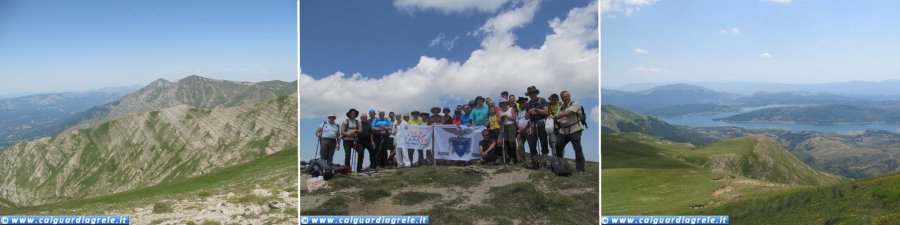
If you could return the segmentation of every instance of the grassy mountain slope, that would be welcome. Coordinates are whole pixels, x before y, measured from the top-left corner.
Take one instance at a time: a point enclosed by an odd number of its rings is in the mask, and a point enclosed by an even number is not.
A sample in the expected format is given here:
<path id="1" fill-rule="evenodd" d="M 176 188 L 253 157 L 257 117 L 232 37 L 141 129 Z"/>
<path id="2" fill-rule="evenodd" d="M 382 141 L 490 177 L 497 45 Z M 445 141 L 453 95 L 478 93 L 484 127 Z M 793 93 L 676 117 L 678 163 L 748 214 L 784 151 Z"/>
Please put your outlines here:
<path id="1" fill-rule="evenodd" d="M 684 127 L 675 126 L 658 119 L 631 111 L 612 105 L 603 105 L 601 108 L 601 123 L 603 132 L 637 132 L 647 134 L 671 141 L 690 143 L 696 145 L 703 145 L 715 142 L 716 139 L 700 132 Z"/>
<path id="2" fill-rule="evenodd" d="M 297 147 L 290 147 L 267 156 L 241 164 L 215 170 L 199 176 L 114 194 L 37 206 L 0 209 L 0 214 L 54 214 L 58 215 L 111 214 L 122 214 L 131 215 L 133 224 L 168 223 L 179 223 L 211 221 L 222 223 L 250 223 L 254 224 L 291 223 L 296 224 L 297 177 L 298 157 Z M 235 210 L 219 212 L 221 205 L 244 210 Z M 274 201 L 283 204 L 277 209 L 267 206 Z M 245 213 L 257 208 L 264 208 L 262 212 Z M 200 204 L 195 203 L 208 201 L 218 203 Z M 266 192 L 275 194 L 266 196 Z"/>
<path id="3" fill-rule="evenodd" d="M 780 194 L 763 198 L 732 203 L 718 208 L 697 211 L 696 214 L 729 214 L 734 224 L 786 224 L 868 224 L 879 225 L 900 224 L 900 175 L 891 175 L 877 178 L 868 179 L 826 187 L 808 188 L 797 192 Z"/>
<path id="4" fill-rule="evenodd" d="M 69 130 L 57 136 L 19 143 L 0 153 L 0 190 L 0 196 L 20 206 L 36 205 L 110 194 L 177 180 L 210 172 L 215 169 L 259 158 L 290 146 L 296 146 L 297 113 L 296 93 L 263 101 L 229 108 L 205 109 L 182 105 L 149 112 L 129 114 L 84 128 Z"/>
<path id="5" fill-rule="evenodd" d="M 750 135 L 764 135 L 775 140 L 793 155 L 815 169 L 855 179 L 868 178 L 900 173 L 900 141 L 900 134 L 888 131 L 876 130 L 868 130 L 861 133 L 844 134 L 810 131 L 793 131 L 778 129 L 746 129 L 735 127 L 714 127 L 712 128 L 694 128 L 706 134 L 722 139 L 740 137 Z"/>
<path id="6" fill-rule="evenodd" d="M 726 203 L 751 198 L 758 198 L 775 194 L 794 191 L 813 185 L 821 185 L 842 182 L 842 178 L 813 171 L 781 149 L 769 146 L 771 142 L 752 137 L 721 142 L 698 149 L 688 145 L 658 139 L 654 137 L 638 133 L 627 133 L 614 135 L 604 134 L 601 138 L 601 148 L 603 192 L 603 208 L 605 214 L 666 214 L 676 212 L 690 213 L 703 208 L 718 207 Z M 780 149 L 781 153 L 775 151 Z"/>
<path id="7" fill-rule="evenodd" d="M 686 162 L 700 167 L 713 169 L 714 172 L 720 172 L 779 183 L 803 185 L 831 185 L 847 181 L 847 179 L 834 175 L 817 171 L 800 161 L 772 140 L 761 136 L 748 136 L 715 143 L 693 151 L 675 152 L 672 157 L 680 159 Z"/>

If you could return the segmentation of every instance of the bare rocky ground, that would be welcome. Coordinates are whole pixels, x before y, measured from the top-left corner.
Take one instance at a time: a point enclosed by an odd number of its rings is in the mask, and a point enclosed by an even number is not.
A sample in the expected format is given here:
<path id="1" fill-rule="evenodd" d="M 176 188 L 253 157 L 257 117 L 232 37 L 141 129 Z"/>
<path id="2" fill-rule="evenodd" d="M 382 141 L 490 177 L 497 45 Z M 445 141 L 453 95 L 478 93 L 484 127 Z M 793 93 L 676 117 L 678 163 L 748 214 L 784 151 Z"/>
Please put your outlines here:
<path id="1" fill-rule="evenodd" d="M 132 209 L 111 211 L 112 214 L 130 215 L 135 224 L 187 224 L 191 223 L 200 224 L 297 224 L 296 209 L 298 199 L 295 192 L 282 191 L 275 193 L 267 189 L 258 188 L 249 192 L 239 193 L 230 192 L 225 194 L 219 194 L 203 198 L 175 199 L 161 201 Z M 165 206 L 171 209 L 160 213 L 159 206 Z"/>
<path id="2" fill-rule="evenodd" d="M 376 173 L 339 176 L 330 180 L 327 188 L 310 192 L 305 189 L 305 180 L 311 178 L 305 174 L 301 174 L 301 215 L 341 214 L 356 215 L 430 215 L 434 224 L 591 224 L 599 211 L 597 166 L 593 164 L 586 173 L 576 173 L 570 177 L 557 177 L 547 169 L 535 170 L 524 169 L 520 166 L 479 166 L 462 167 L 450 166 L 427 166 L 408 168 L 382 170 Z M 553 212 L 534 213 L 545 207 L 554 207 Z M 496 212 L 486 212 L 489 216 L 476 215 L 486 210 L 496 210 Z M 579 219 L 560 219 L 568 214 Z M 469 170 L 485 172 L 481 176 Z M 416 193 L 415 197 L 410 197 L 409 193 Z M 527 199 L 515 199 L 517 195 Z M 459 218 L 470 214 L 469 218 Z"/>

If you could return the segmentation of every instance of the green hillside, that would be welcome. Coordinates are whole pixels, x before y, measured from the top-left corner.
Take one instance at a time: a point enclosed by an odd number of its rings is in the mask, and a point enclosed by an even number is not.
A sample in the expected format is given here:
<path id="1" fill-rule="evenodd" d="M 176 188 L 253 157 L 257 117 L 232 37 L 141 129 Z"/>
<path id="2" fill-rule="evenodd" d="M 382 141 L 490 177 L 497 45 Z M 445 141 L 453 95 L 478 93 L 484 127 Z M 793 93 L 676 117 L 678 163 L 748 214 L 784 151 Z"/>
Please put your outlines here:
<path id="1" fill-rule="evenodd" d="M 612 105 L 603 105 L 601 108 L 601 119 L 602 131 L 608 133 L 631 132 L 637 132 L 652 135 L 667 140 L 678 142 L 690 143 L 698 146 L 716 142 L 716 139 L 700 132 L 684 127 L 675 126 L 667 123 L 661 120 Z"/>
<path id="2" fill-rule="evenodd" d="M 37 206 L 13 208 L 0 208 L 0 214 L 34 214 L 38 215 L 47 214 L 53 215 L 72 214 L 109 214 L 109 212 L 117 212 L 128 215 L 135 215 L 135 209 L 141 207 L 160 208 L 165 205 L 177 209 L 178 203 L 196 201 L 224 196 L 225 200 L 222 204 L 264 205 L 272 201 L 278 201 L 290 206 L 262 213 L 279 214 L 281 219 L 262 223 L 288 223 L 283 218 L 291 218 L 296 219 L 297 176 L 296 172 L 298 168 L 298 152 L 296 147 L 291 147 L 267 156 L 248 162 L 212 171 L 203 175 L 115 194 Z M 287 200 L 275 197 L 254 196 L 251 192 L 256 189 L 262 189 L 289 193 Z M 172 220 L 159 220 L 154 222 L 185 223 L 178 220 L 179 215 L 177 210 L 166 211 L 154 209 L 154 213 L 162 217 L 172 217 Z M 133 223 L 144 224 L 153 222 L 140 217 L 132 216 Z M 213 205 L 206 205 L 188 204 L 192 207 L 202 209 Z M 245 193 L 228 197 L 228 193 Z M 226 223 L 235 222 L 225 220 L 216 222 Z"/>
<path id="3" fill-rule="evenodd" d="M 761 180 L 765 180 L 778 183 L 816 186 L 821 185 L 831 185 L 847 181 L 847 179 L 838 176 L 817 171 L 799 160 L 773 141 L 765 137 L 759 136 L 749 136 L 727 140 L 709 145 L 693 151 L 673 152 L 672 157 L 677 158 L 696 166 L 711 169 L 716 172 L 738 175 Z"/>
<path id="4" fill-rule="evenodd" d="M 889 225 L 900 224 L 900 174 L 863 180 L 826 187 L 809 188 L 793 193 L 786 193 L 759 199 L 736 202 L 717 208 L 697 211 L 696 214 L 721 214 L 730 215 L 735 224 L 769 224 L 783 224 L 787 225 L 800 224 L 860 224 Z"/>
<path id="5" fill-rule="evenodd" d="M 639 133 L 627 133 L 614 135 L 604 134 L 601 139 L 602 180 L 603 184 L 602 199 L 604 214 L 668 214 L 676 212 L 689 214 L 700 209 L 715 208 L 727 203 L 747 199 L 758 198 L 807 188 L 811 185 L 824 185 L 842 182 L 845 178 L 814 171 L 770 141 L 756 137 L 752 137 L 730 140 L 695 149 L 689 145 L 667 141 Z"/>

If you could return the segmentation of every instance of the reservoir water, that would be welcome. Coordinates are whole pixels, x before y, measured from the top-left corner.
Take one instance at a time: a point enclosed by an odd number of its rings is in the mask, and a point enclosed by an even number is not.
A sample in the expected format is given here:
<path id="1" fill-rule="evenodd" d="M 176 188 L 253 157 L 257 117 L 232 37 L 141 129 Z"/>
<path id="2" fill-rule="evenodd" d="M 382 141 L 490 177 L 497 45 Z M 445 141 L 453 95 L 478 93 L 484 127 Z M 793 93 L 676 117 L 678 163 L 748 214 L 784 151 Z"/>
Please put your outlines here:
<path id="1" fill-rule="evenodd" d="M 737 122 L 715 121 L 713 119 L 726 117 L 763 108 L 786 106 L 784 105 L 771 105 L 773 106 L 755 107 L 743 107 L 737 112 L 731 112 L 689 115 L 676 117 L 658 117 L 671 124 L 695 127 L 735 126 L 749 129 L 762 128 L 776 128 L 797 131 L 812 131 L 842 133 L 852 133 L 861 132 L 870 129 L 882 130 L 900 133 L 900 123 L 864 123 L 842 124 L 819 124 L 797 123 L 769 122 Z"/>

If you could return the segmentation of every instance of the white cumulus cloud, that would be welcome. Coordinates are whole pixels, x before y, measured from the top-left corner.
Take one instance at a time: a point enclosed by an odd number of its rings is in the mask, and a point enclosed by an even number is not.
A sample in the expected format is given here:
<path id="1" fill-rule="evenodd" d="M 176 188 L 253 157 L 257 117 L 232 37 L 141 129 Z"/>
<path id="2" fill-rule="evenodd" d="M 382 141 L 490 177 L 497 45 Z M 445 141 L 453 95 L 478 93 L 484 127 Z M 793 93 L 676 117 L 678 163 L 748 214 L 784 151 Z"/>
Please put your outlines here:
<path id="1" fill-rule="evenodd" d="M 650 52 L 646 49 L 639 48 L 635 48 L 634 51 L 635 53 L 640 54 L 647 54 Z"/>
<path id="2" fill-rule="evenodd" d="M 783 4 L 787 4 L 791 3 L 791 0 L 765 0 L 767 1 L 775 3 Z"/>
<path id="3" fill-rule="evenodd" d="M 637 66 L 630 69 L 630 71 L 645 73 L 661 73 L 668 72 L 668 70 L 660 68 L 652 67 Z"/>
<path id="4" fill-rule="evenodd" d="M 343 112 L 350 108 L 365 109 L 374 108 L 397 111 L 421 110 L 436 106 L 449 99 L 470 99 L 477 95 L 488 96 L 497 96 L 504 90 L 521 97 L 528 86 L 536 85 L 544 97 L 567 89 L 576 99 L 580 97 L 596 97 L 598 92 L 599 64 L 597 9 L 597 2 L 570 10 L 564 19 L 554 18 L 547 23 L 553 32 L 545 37 L 543 45 L 537 48 L 523 48 L 516 45 L 513 30 L 531 22 L 538 5 L 536 1 L 518 3 L 513 9 L 504 11 L 485 22 L 477 32 L 483 37 L 480 49 L 474 50 L 466 61 L 460 62 L 422 55 L 414 67 L 402 69 L 378 78 L 371 78 L 356 74 L 348 76 L 340 72 L 318 79 L 303 73 L 299 79 L 302 105 L 301 118 L 318 118 L 329 112 Z"/>
<path id="5" fill-rule="evenodd" d="M 608 17 L 615 17 L 618 15 L 625 15 L 627 16 L 641 9 L 641 7 L 649 7 L 657 1 L 655 0 L 600 0 L 601 15 Z"/>
<path id="6" fill-rule="evenodd" d="M 732 27 L 732 28 L 725 29 L 721 29 L 720 32 L 720 33 L 725 34 L 731 34 L 735 35 L 740 34 L 741 31 L 740 28 L 736 27 Z"/>
<path id="7" fill-rule="evenodd" d="M 765 52 L 761 54 L 760 53 L 759 58 L 761 58 L 768 59 L 773 57 L 770 53 L 766 52 Z"/>
<path id="8" fill-rule="evenodd" d="M 489 12 L 494 12 L 509 0 L 394 0 L 393 4 L 396 8 L 412 12 L 417 11 L 436 10 L 447 14 L 452 13 L 459 13 L 468 11 Z"/>

